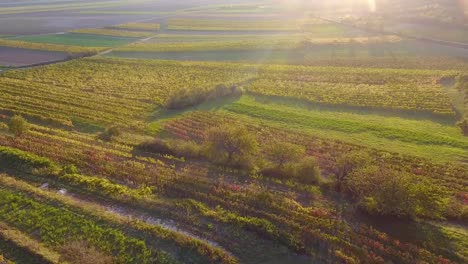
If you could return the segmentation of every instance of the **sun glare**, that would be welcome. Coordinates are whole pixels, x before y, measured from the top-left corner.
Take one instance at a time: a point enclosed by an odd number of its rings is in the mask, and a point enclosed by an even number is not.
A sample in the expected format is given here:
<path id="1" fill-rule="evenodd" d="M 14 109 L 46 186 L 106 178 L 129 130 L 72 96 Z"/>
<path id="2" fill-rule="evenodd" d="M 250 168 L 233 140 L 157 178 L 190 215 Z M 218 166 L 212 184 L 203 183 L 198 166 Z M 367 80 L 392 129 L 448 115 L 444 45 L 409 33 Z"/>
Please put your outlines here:
<path id="1" fill-rule="evenodd" d="M 377 7 L 376 6 L 376 0 L 367 0 L 368 4 L 368 7 L 371 12 L 375 12 Z"/>

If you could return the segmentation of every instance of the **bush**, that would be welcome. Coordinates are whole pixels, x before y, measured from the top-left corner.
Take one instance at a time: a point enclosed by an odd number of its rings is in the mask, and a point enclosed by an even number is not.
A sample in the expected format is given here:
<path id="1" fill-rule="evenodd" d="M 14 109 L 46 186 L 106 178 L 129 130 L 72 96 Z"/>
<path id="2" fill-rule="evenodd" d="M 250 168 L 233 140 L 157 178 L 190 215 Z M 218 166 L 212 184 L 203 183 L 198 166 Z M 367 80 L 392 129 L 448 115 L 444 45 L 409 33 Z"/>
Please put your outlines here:
<path id="1" fill-rule="evenodd" d="M 222 84 L 217 86 L 211 90 L 203 90 L 195 88 L 189 89 L 185 89 L 176 91 L 170 97 L 166 103 L 166 108 L 173 110 L 179 110 L 198 105 L 206 101 L 219 98 L 233 96 L 239 96 L 243 93 L 243 89 L 236 86 L 232 86 L 228 87 Z"/>
<path id="2" fill-rule="evenodd" d="M 99 135 L 99 139 L 106 141 L 112 141 L 116 139 L 117 137 L 121 136 L 122 132 L 120 128 L 115 126 L 114 126 L 107 129 L 106 130 L 106 131 Z"/>
<path id="3" fill-rule="evenodd" d="M 107 255 L 97 250 L 93 247 L 90 247 L 87 242 L 81 241 L 73 241 L 65 244 L 61 249 L 61 253 L 60 262 L 67 262 L 73 264 L 112 264 L 113 260 L 112 256 Z"/>
<path id="4" fill-rule="evenodd" d="M 29 125 L 25 119 L 22 116 L 16 115 L 12 117 L 8 125 L 9 131 L 17 137 L 22 135 L 25 133 L 29 130 Z"/>
<path id="5" fill-rule="evenodd" d="M 298 180 L 300 182 L 306 184 L 316 184 L 320 183 L 320 169 L 317 162 L 314 158 L 310 157 L 303 159 L 302 161 L 295 165 L 295 176 Z"/>
<path id="6" fill-rule="evenodd" d="M 295 179 L 299 182 L 306 184 L 318 184 L 320 181 L 320 170 L 318 165 L 316 161 L 313 157 L 308 157 L 298 162 L 279 167 L 280 166 L 268 167 L 262 170 L 262 174 L 268 177 L 283 179 Z"/>
<path id="7" fill-rule="evenodd" d="M 159 138 L 156 138 L 152 141 L 143 143 L 138 146 L 138 149 L 143 151 L 153 153 L 157 153 L 171 155 L 175 155 L 174 151 L 171 148 L 165 141 Z"/>
<path id="8" fill-rule="evenodd" d="M 164 140 L 156 137 L 153 141 L 140 144 L 138 147 L 138 149 L 146 152 L 163 154 L 164 155 L 168 155 L 181 157 L 192 158 L 198 158 L 204 155 L 203 151 L 203 147 L 191 141 L 179 140 Z"/>
<path id="9" fill-rule="evenodd" d="M 464 120 L 457 123 L 457 125 L 461 130 L 464 136 L 468 136 L 468 120 L 466 119 L 464 119 Z"/>

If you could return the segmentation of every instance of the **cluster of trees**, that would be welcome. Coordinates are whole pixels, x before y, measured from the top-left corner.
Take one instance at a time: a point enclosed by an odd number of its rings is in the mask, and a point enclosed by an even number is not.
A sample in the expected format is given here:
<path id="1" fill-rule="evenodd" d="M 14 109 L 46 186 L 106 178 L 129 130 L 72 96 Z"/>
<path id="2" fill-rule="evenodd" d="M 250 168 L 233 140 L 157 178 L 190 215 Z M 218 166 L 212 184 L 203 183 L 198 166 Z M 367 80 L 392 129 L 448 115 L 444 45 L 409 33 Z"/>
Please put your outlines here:
<path id="1" fill-rule="evenodd" d="M 193 158 L 202 158 L 207 159 L 216 164 L 241 170 L 251 172 L 259 172 L 265 176 L 288 180 L 289 179 L 295 179 L 300 182 L 308 184 L 314 184 L 319 183 L 320 175 L 320 170 L 318 164 L 315 159 L 307 155 L 304 147 L 289 143 L 280 141 L 272 143 L 269 147 L 264 148 L 260 148 L 257 138 L 243 126 L 236 126 L 229 124 L 223 124 L 211 128 L 207 131 L 206 136 L 202 144 L 178 140 L 165 140 L 159 139 L 139 145 L 139 149 L 144 151 Z"/>
<path id="2" fill-rule="evenodd" d="M 353 151 L 344 154 L 335 161 L 336 171 L 332 181 L 327 181 L 327 186 L 334 185 L 336 191 L 345 195 L 361 209 L 369 214 L 391 216 L 411 219 L 416 217 L 441 218 L 446 216 L 449 202 L 449 198 L 444 189 L 423 178 L 378 162 L 365 151 Z M 298 182 L 306 184 L 323 184 L 318 163 L 313 157 L 307 155 L 306 150 L 303 146 L 281 141 L 273 142 L 265 147 L 260 147 L 256 137 L 246 127 L 223 124 L 209 129 L 202 144 L 192 142 L 174 141 L 157 139 L 153 142 L 142 145 L 144 150 L 173 155 L 196 158 L 204 158 L 221 165 L 242 170 L 259 172 L 264 176 L 286 180 L 292 179 Z"/>
<path id="3" fill-rule="evenodd" d="M 377 215 L 393 216 L 403 218 L 427 217 L 428 218 L 440 218 L 444 216 L 447 208 L 448 198 L 442 188 L 433 184 L 429 180 L 401 171 L 388 167 L 383 164 L 377 164 L 366 152 L 360 151 L 355 151 L 343 155 L 336 162 L 337 170 L 335 174 L 335 179 L 337 191 L 342 192 L 355 201 L 359 208 L 370 214 Z"/>
<path id="4" fill-rule="evenodd" d="M 206 101 L 224 97 L 239 96 L 243 93 L 243 89 L 237 86 L 227 86 L 220 84 L 211 90 L 195 89 L 184 89 L 176 91 L 168 100 L 166 104 L 166 108 L 172 110 L 178 110 L 198 105 Z"/>

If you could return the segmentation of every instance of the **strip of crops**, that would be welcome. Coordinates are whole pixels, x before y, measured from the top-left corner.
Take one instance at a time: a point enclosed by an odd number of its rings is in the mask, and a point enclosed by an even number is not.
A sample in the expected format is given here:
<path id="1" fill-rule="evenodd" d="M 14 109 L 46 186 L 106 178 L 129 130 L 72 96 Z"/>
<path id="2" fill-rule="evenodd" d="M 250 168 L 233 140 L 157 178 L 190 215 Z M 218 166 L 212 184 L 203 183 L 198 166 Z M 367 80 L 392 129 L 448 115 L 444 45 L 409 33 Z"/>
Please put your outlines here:
<path id="1" fill-rule="evenodd" d="M 205 112 L 196 112 L 184 118 L 173 120 L 164 125 L 167 131 L 176 137 L 186 140 L 192 140 L 201 141 L 205 136 L 205 132 L 211 126 L 222 123 L 238 123 L 248 124 L 249 127 L 266 146 L 272 137 L 285 141 L 306 146 L 309 153 L 316 157 L 320 164 L 321 169 L 328 174 L 334 173 L 335 163 L 337 157 L 344 153 L 358 149 L 365 149 L 374 155 L 384 159 L 386 164 L 393 164 L 402 170 L 406 170 L 415 174 L 426 176 L 433 179 L 439 184 L 445 186 L 456 194 L 458 192 L 463 193 L 468 191 L 466 187 L 463 183 L 468 177 L 467 173 L 462 171 L 466 170 L 466 166 L 453 164 L 447 164 L 443 165 L 434 163 L 429 160 L 412 156 L 404 156 L 402 157 L 398 154 L 392 154 L 388 152 L 383 152 L 357 145 L 316 137 L 305 133 L 295 132 L 288 130 L 269 127 L 265 124 L 258 125 L 258 120 L 240 119 L 234 116 L 222 114 L 216 114 Z"/>
<path id="2" fill-rule="evenodd" d="M 0 46 L 28 49 L 36 50 L 55 51 L 70 53 L 92 53 L 94 54 L 107 49 L 102 47 L 88 47 L 76 46 L 64 45 L 44 43 L 38 43 L 23 41 L 7 39 L 0 39 Z"/>
<path id="3" fill-rule="evenodd" d="M 257 40 L 244 40 L 240 41 L 236 40 L 226 41 L 201 42 L 173 43 L 150 43 L 144 42 L 131 44 L 127 46 L 116 49 L 116 51 L 128 51 L 151 52 L 191 51 L 203 51 L 226 50 L 284 50 L 305 49 L 320 46 L 333 44 L 339 46 L 344 46 L 352 44 L 356 46 L 383 43 L 391 43 L 400 41 L 398 37 L 390 36 L 386 37 L 352 38 L 306 38 L 294 40 L 294 39 L 268 38 Z"/>
<path id="4" fill-rule="evenodd" d="M 130 37 L 139 38 L 151 36 L 153 34 L 152 33 L 123 30 L 103 29 L 96 29 L 90 28 L 88 29 L 80 29 L 72 31 L 72 32 L 86 34 L 102 35 L 107 36 Z"/>
<path id="5" fill-rule="evenodd" d="M 152 263 L 152 254 L 143 241 L 125 236 L 122 232 L 109 226 L 95 223 L 83 215 L 79 215 L 65 208 L 59 209 L 47 204 L 36 202 L 21 194 L 10 191 L 6 189 L 0 189 L 0 195 L 2 203 L 0 206 L 0 219 L 12 226 L 21 230 L 32 234 L 46 244 L 53 247 L 63 245 L 68 240 L 84 240 L 104 251 L 110 254 L 112 253 L 120 263 Z"/>
<path id="6" fill-rule="evenodd" d="M 229 20 L 212 20 L 190 19 L 170 19 L 168 25 L 168 30 L 191 30 L 214 31 L 299 31 L 301 27 L 301 21 L 251 21 Z"/>
<path id="7" fill-rule="evenodd" d="M 150 23 L 132 22 L 134 23 L 121 24 L 113 27 L 118 28 L 132 30 L 152 31 L 159 31 L 160 29 L 160 24 L 154 23 Z"/>

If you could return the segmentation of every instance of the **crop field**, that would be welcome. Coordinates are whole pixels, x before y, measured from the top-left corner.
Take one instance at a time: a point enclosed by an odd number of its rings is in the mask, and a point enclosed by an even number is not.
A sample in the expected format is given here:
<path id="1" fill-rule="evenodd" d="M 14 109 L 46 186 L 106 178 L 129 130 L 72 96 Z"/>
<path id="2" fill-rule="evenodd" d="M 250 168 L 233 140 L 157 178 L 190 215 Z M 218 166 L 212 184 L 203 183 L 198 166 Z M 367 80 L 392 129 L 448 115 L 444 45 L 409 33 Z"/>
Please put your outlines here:
<path id="1" fill-rule="evenodd" d="M 214 0 L 160 1 L 84 0 L 1 1 L 0 7 L 0 65 L 0 264 L 84 264 L 147 264 L 215 264 L 333 264 L 337 263 L 468 264 L 468 49 L 446 42 L 446 35 L 437 36 L 432 32 L 420 32 L 435 39 L 420 39 L 406 23 L 463 28 L 466 21 L 447 0 L 416 1 L 312 1 Z M 392 28 L 396 20 L 403 31 Z"/>
<path id="2" fill-rule="evenodd" d="M 41 63 L 53 61 L 62 60 L 66 58 L 68 54 L 57 52 L 50 52 L 46 51 L 30 50 L 18 48 L 4 47 L 0 47 L 0 65 L 7 66 L 20 66 Z"/>
<path id="3" fill-rule="evenodd" d="M 77 33 L 85 34 L 98 35 L 108 36 L 121 37 L 125 37 L 138 38 L 147 37 L 152 35 L 152 33 L 143 32 L 139 32 L 123 30 L 103 29 L 79 29 L 72 32 Z"/>
<path id="4" fill-rule="evenodd" d="M 115 36 L 111 36 L 103 35 L 101 36 L 94 34 L 68 33 L 63 34 L 57 34 L 29 36 L 23 36 L 10 38 L 11 40 L 15 40 L 27 42 L 38 43 L 50 44 L 61 45 L 80 46 L 85 47 L 112 47 L 127 44 L 134 41 L 136 38 L 131 37 Z"/>
<path id="5" fill-rule="evenodd" d="M 135 23 L 137 22 L 133 23 L 121 24 L 114 27 L 124 29 L 131 30 L 152 31 L 156 31 L 160 30 L 160 24 L 154 23 Z"/>
<path id="6" fill-rule="evenodd" d="M 221 20 L 179 19 L 172 19 L 168 21 L 168 30 L 182 30 L 209 31 L 300 31 L 302 23 L 298 21 L 290 21 L 288 24 L 288 21 L 237 21 Z"/>

